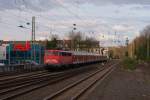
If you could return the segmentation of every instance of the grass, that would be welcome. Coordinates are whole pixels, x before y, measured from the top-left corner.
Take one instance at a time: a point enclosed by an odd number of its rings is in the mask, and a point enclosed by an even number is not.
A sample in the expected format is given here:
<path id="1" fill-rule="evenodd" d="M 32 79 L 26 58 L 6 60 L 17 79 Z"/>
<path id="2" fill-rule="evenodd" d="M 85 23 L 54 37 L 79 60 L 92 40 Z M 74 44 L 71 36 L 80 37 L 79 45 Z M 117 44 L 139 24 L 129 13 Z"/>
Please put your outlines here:
<path id="1" fill-rule="evenodd" d="M 124 58 L 123 61 L 123 68 L 126 70 L 131 70 L 132 71 L 136 69 L 137 61 L 134 59 L 128 58 Z"/>

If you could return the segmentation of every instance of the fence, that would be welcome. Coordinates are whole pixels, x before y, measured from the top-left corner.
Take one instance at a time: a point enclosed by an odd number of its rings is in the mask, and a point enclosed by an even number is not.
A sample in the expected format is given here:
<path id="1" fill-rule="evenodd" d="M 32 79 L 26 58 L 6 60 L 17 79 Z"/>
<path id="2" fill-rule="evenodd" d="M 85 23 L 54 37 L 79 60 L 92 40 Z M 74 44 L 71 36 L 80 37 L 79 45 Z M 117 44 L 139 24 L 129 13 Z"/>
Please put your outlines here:
<path id="1" fill-rule="evenodd" d="M 22 64 L 18 65 L 9 65 L 11 66 L 8 65 L 4 66 L 0 66 L 0 73 L 6 73 L 15 72 L 13 73 L 18 72 L 29 72 L 41 70 L 44 70 L 44 65 L 35 65 L 27 64 L 25 65 Z"/>

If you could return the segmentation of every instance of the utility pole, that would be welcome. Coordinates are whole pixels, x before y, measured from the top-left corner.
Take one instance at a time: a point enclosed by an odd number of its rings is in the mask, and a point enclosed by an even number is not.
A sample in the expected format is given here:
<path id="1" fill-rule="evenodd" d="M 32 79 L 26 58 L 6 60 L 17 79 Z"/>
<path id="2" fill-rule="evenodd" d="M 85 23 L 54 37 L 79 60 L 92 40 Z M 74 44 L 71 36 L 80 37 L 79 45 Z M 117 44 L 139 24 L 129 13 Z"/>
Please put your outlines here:
<path id="1" fill-rule="evenodd" d="M 71 41 L 71 50 L 72 50 L 76 49 L 74 48 L 75 44 L 73 43 L 76 41 L 72 40 Z M 74 32 L 77 28 L 76 29 L 76 24 L 73 24 L 73 27 L 72 34 L 74 34 Z"/>
<path id="2" fill-rule="evenodd" d="M 150 52 L 150 35 L 148 33 L 147 40 L 147 59 L 149 59 L 150 57 L 149 58 Z"/>
<path id="3" fill-rule="evenodd" d="M 128 57 L 129 53 L 128 52 L 128 48 L 129 40 L 130 39 L 126 38 L 126 51 L 125 56 Z"/>
<path id="4" fill-rule="evenodd" d="M 131 58 L 134 58 L 134 40 L 131 44 Z"/>
<path id="5" fill-rule="evenodd" d="M 32 19 L 32 42 L 35 42 L 35 16 L 33 16 Z"/>
<path id="6" fill-rule="evenodd" d="M 136 59 L 137 58 L 136 53 L 137 52 L 136 49 L 137 51 L 136 47 L 137 49 L 136 44 L 136 38 L 134 41 L 134 58 Z"/>
<path id="7" fill-rule="evenodd" d="M 33 16 L 32 19 L 32 31 L 31 44 L 33 47 L 32 46 L 33 50 L 33 53 L 31 50 L 31 58 L 34 58 L 32 60 L 36 61 L 36 57 L 35 59 L 36 55 L 35 50 L 35 16 Z"/>

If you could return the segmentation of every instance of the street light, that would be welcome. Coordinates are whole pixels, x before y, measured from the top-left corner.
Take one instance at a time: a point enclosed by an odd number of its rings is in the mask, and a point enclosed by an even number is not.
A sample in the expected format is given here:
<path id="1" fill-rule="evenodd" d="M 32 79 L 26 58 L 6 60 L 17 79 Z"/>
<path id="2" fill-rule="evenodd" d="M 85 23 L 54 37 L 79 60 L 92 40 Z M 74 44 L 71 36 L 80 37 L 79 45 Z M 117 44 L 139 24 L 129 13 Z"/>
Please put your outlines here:
<path id="1" fill-rule="evenodd" d="M 72 34 L 74 34 L 74 31 L 77 30 L 76 25 L 77 24 L 73 24 L 73 27 Z M 74 49 L 74 42 L 75 41 L 71 40 L 71 49 L 75 50 Z M 73 45 L 73 46 L 72 47 L 72 45 Z"/>
<path id="2" fill-rule="evenodd" d="M 28 22 L 25 24 L 30 25 L 30 23 Z"/>
<path id="3" fill-rule="evenodd" d="M 24 26 L 22 25 L 20 25 L 17 27 L 24 28 Z"/>
<path id="4" fill-rule="evenodd" d="M 32 59 L 36 60 L 35 57 L 36 53 L 35 55 L 35 46 L 34 48 L 35 40 L 35 16 L 33 16 L 32 19 L 32 34 L 31 39 L 33 40 L 31 40 L 33 47 L 33 55 L 31 50 L 31 59 L 34 58 Z M 22 26 L 24 25 L 20 25 L 17 27 L 24 28 L 28 28 L 24 26 Z M 30 25 L 30 22 L 26 22 L 26 25 Z"/>

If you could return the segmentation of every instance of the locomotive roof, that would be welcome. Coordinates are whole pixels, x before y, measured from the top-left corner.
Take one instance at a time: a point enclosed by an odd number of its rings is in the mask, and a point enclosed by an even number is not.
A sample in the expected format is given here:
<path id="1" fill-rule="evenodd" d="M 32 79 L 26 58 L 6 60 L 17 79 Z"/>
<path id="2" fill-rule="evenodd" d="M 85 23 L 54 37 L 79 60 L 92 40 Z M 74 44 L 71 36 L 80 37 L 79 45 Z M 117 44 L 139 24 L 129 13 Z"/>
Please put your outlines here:
<path id="1" fill-rule="evenodd" d="M 63 52 L 68 52 L 73 54 L 74 55 L 99 55 L 101 54 L 94 53 L 90 53 L 86 51 L 70 51 L 58 50 L 48 50 L 46 51 L 50 51 Z"/>
<path id="2" fill-rule="evenodd" d="M 45 51 L 50 51 L 55 52 L 53 51 L 58 52 L 67 52 L 72 53 L 70 51 L 58 50 L 47 50 Z"/>
<path id="3" fill-rule="evenodd" d="M 84 51 L 70 51 L 74 54 L 72 55 L 101 55 L 96 53 L 91 53 Z"/>

